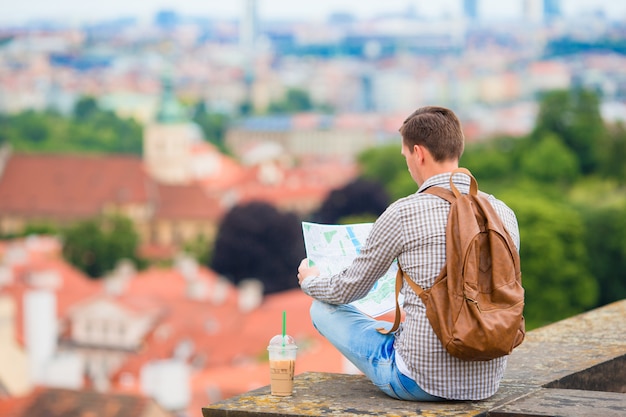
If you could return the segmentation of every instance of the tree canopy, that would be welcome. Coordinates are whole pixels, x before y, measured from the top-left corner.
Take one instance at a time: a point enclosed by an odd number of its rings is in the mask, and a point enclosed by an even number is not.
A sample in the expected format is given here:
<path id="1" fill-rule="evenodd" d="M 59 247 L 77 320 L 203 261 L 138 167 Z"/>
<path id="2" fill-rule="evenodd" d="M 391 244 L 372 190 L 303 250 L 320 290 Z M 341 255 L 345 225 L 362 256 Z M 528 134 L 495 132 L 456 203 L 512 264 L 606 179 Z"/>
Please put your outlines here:
<path id="1" fill-rule="evenodd" d="M 296 215 L 282 212 L 266 202 L 253 202 L 233 207 L 226 215 L 220 225 L 216 239 L 210 268 L 223 275 L 235 284 L 247 279 L 259 279 L 264 285 L 264 293 L 269 294 L 297 287 L 296 271 L 299 264 L 305 255 L 301 223 Z"/>
<path id="2" fill-rule="evenodd" d="M 605 206 L 595 210 L 586 210 L 584 214 L 585 223 L 584 232 L 584 241 L 587 242 L 590 264 L 589 268 L 596 278 L 599 285 L 599 297 L 598 304 L 602 305 L 626 298 L 626 202 L 620 204 Z"/>
<path id="3" fill-rule="evenodd" d="M 599 286 L 590 269 L 588 249 L 584 239 L 585 229 L 581 214 L 569 205 L 539 193 L 514 190 L 502 193 L 498 197 L 506 201 L 516 214 L 519 223 L 521 244 L 520 253 L 523 285 L 526 291 L 525 304 L 525 317 L 529 327 L 537 327 L 567 317 L 597 306 Z"/>
<path id="4" fill-rule="evenodd" d="M 61 231 L 63 242 L 63 255 L 66 260 L 92 278 L 101 278 L 106 274 L 114 269 L 120 259 L 128 259 L 133 261 L 137 266 L 141 267 L 143 263 L 137 256 L 136 252 L 139 244 L 139 236 L 135 230 L 131 220 L 122 216 L 105 216 L 97 218 L 89 219 L 78 222 Z"/>
<path id="5" fill-rule="evenodd" d="M 547 133 L 552 133 L 561 139 L 568 148 L 577 156 L 581 171 L 585 174 L 593 173 L 599 166 L 600 145 L 605 142 L 608 133 L 600 112 L 599 99 L 598 95 L 589 90 L 576 88 L 571 90 L 559 90 L 546 93 L 540 102 L 540 108 L 532 136 L 537 142 L 541 142 L 543 136 Z"/>
<path id="6" fill-rule="evenodd" d="M 204 103 L 200 102 L 195 107 L 193 118 L 192 118 L 195 123 L 199 125 L 204 135 L 204 139 L 218 147 L 223 153 L 227 153 L 227 149 L 224 141 L 227 128 L 230 120 L 227 115 L 220 113 L 212 113 L 208 112 Z"/>
<path id="7" fill-rule="evenodd" d="M 361 177 L 338 189 L 331 191 L 318 210 L 313 215 L 313 221 L 326 224 L 341 223 L 349 218 L 352 223 L 357 217 L 364 221 L 373 221 L 386 209 L 390 201 L 388 193 L 385 189 L 379 182 L 362 178 Z"/>
<path id="8" fill-rule="evenodd" d="M 136 120 L 120 118 L 111 111 L 101 110 L 93 98 L 85 97 L 76 102 L 72 116 L 65 116 L 53 110 L 39 112 L 28 110 L 14 115 L 0 114 L 0 144 L 4 142 L 10 143 L 14 150 L 22 152 L 77 153 L 108 153 L 141 154 L 143 137 L 141 125 Z"/>
<path id="9" fill-rule="evenodd" d="M 291 88 L 286 91 L 285 96 L 282 100 L 271 102 L 268 107 L 268 113 L 291 113 L 309 111 L 314 108 L 312 101 L 308 93 L 304 90 L 295 88 Z"/>

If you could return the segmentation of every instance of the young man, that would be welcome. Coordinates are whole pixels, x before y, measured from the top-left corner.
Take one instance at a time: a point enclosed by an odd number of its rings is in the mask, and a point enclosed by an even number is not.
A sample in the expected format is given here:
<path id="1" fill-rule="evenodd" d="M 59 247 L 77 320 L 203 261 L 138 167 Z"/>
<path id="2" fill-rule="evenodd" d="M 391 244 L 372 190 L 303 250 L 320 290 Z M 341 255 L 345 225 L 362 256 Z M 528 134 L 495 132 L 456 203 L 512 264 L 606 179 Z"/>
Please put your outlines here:
<path id="1" fill-rule="evenodd" d="M 394 334 L 383 335 L 375 329 L 382 327 L 391 328 L 391 323 L 381 322 L 367 316 L 348 304 L 365 296 L 396 258 L 405 273 L 424 289 L 431 287 L 445 263 L 446 225 L 450 205 L 447 201 L 422 191 L 432 186 L 449 187 L 450 173 L 457 167 L 464 148 L 464 138 L 459 120 L 450 109 L 429 106 L 418 109 L 406 119 L 401 127 L 402 149 L 410 175 L 419 187 L 417 192 L 390 205 L 374 224 L 366 243 L 350 267 L 336 276 L 321 276 L 317 267 L 309 267 L 306 258 L 299 266 L 298 277 L 302 290 L 315 299 L 311 307 L 311 318 L 316 328 L 381 390 L 393 398 L 418 401 L 459 400 L 479 400 L 492 396 L 497 390 L 506 366 L 507 356 L 487 361 L 464 361 L 449 355 L 434 333 L 426 316 L 424 305 L 416 294 L 406 284 L 403 288 L 405 320 Z M 519 249 L 519 232 L 515 215 L 504 203 L 490 195 L 489 199 Z M 455 174 L 453 181 L 462 193 L 469 192 L 470 179 L 465 174 Z"/>

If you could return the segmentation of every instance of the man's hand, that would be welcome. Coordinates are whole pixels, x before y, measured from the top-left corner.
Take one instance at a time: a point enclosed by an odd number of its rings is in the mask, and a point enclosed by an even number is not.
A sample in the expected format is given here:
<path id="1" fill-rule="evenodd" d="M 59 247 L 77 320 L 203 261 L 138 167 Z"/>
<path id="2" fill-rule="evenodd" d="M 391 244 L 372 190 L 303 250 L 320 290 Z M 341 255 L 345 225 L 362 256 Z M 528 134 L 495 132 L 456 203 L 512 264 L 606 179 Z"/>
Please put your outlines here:
<path id="1" fill-rule="evenodd" d="M 299 285 L 302 285 L 303 281 L 308 278 L 319 275 L 319 269 L 315 266 L 309 267 L 309 263 L 308 258 L 304 258 L 301 262 L 298 268 L 298 273 L 297 278 L 298 276 Z"/>

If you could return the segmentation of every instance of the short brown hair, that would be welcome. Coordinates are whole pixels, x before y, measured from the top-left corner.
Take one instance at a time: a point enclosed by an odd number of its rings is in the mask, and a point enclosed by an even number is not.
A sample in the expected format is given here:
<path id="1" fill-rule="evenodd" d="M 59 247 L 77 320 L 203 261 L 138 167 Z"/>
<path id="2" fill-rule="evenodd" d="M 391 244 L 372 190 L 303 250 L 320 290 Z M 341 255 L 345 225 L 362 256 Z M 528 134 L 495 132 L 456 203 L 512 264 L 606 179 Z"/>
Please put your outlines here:
<path id="1" fill-rule="evenodd" d="M 454 112 L 446 108 L 434 106 L 426 106 L 418 109 L 411 114 L 403 123 L 399 130 L 402 136 L 404 142 L 412 153 L 414 145 L 426 146 L 436 162 L 452 160 L 460 160 L 462 154 L 464 149 L 464 136 L 462 130 L 461 124 Z"/>

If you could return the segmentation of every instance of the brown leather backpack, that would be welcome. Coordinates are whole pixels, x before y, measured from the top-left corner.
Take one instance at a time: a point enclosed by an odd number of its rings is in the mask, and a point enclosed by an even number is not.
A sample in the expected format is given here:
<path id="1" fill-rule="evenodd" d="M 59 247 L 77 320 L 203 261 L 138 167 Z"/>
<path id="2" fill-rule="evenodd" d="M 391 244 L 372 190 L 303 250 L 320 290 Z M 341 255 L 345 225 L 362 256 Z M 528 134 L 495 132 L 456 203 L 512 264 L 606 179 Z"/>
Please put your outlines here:
<path id="1" fill-rule="evenodd" d="M 423 191 L 438 196 L 451 203 L 446 232 L 446 264 L 432 287 L 424 290 L 399 268 L 396 280 L 396 319 L 393 327 L 387 331 L 380 329 L 381 333 L 389 333 L 397 330 L 400 320 L 400 313 L 397 298 L 404 278 L 426 306 L 426 314 L 433 329 L 448 353 L 460 359 L 474 361 L 484 361 L 507 355 L 522 342 L 525 336 L 525 327 L 523 314 L 524 300 L 524 290 L 521 284 L 520 258 L 515 246 L 499 217 L 485 196 L 478 192 L 477 181 L 466 168 L 457 168 L 450 176 L 451 191 L 438 186 L 429 188 Z M 466 173 L 471 179 L 469 195 L 460 193 L 451 178 L 456 173 Z"/>

